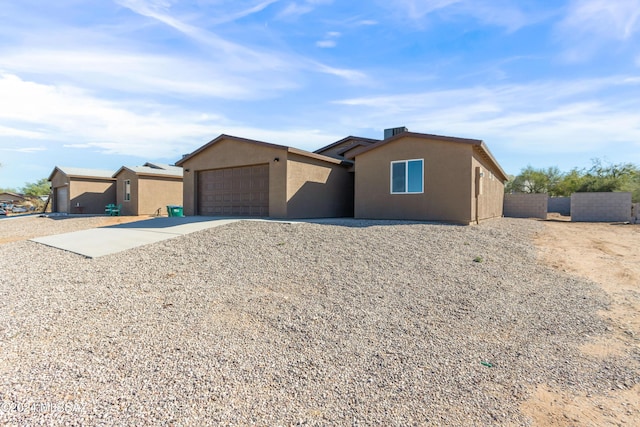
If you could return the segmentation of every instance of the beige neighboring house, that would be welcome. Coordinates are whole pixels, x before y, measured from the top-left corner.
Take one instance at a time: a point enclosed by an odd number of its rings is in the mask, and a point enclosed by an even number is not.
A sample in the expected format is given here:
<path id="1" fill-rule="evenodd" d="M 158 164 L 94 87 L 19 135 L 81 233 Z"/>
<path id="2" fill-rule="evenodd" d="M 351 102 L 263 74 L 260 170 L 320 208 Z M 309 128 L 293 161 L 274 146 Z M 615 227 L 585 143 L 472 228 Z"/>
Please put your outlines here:
<path id="1" fill-rule="evenodd" d="M 5 203 L 21 203 L 27 200 L 27 198 L 23 195 L 17 193 L 9 192 L 0 192 L 0 202 Z"/>
<path id="2" fill-rule="evenodd" d="M 507 177 L 483 141 L 479 140 L 408 132 L 404 130 L 381 141 L 349 151 L 347 157 L 355 161 L 355 183 L 354 214 L 355 218 L 439 221 L 462 224 L 471 224 L 502 215 L 504 186 Z"/>
<path id="3" fill-rule="evenodd" d="M 147 162 L 142 166 L 129 167 L 123 166 L 112 176 L 117 180 L 116 203 L 122 205 L 120 214 L 129 216 L 144 215 L 167 215 L 166 205 L 182 205 L 183 189 L 183 168 L 164 164 Z"/>
<path id="4" fill-rule="evenodd" d="M 248 216 L 265 216 L 277 218 L 299 218 L 344 217 L 353 215 L 353 174 L 348 171 L 352 162 L 290 147 L 226 135 L 221 135 L 175 163 L 184 169 L 184 182 L 183 205 L 185 215 Z"/>
<path id="5" fill-rule="evenodd" d="M 111 177 L 114 171 L 56 166 L 47 180 L 51 181 L 52 193 L 52 212 L 75 214 L 104 214 L 106 204 L 115 203 L 116 195 L 115 178 Z"/>

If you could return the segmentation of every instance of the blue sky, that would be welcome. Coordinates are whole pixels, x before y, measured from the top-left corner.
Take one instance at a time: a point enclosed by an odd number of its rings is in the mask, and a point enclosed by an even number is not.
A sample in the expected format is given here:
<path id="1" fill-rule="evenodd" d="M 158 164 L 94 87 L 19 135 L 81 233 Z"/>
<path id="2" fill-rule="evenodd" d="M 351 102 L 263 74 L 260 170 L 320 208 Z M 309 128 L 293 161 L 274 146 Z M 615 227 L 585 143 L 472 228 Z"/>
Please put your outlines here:
<path id="1" fill-rule="evenodd" d="M 591 159 L 640 164 L 640 0 L 201 0 L 189 1 L 167 0 L 2 0 L 0 14 L 0 187 L 18 187 L 48 175 L 56 165 L 110 169 L 152 161 L 172 163 L 222 133 L 313 150 L 349 135 L 382 138 L 383 128 L 407 126 L 411 131 L 483 139 L 507 173 L 515 174 L 529 164 L 535 167 L 559 166 L 561 170 L 591 166 Z"/>

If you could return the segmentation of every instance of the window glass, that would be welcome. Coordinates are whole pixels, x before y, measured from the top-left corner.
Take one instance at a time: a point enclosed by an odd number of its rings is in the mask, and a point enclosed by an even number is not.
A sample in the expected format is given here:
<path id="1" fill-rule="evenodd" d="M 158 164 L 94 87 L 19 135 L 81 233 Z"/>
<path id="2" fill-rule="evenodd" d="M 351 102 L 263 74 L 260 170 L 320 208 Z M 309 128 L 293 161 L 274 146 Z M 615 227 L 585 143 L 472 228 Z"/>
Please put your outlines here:
<path id="1" fill-rule="evenodd" d="M 422 169 L 423 161 L 421 160 L 412 160 L 407 162 L 408 171 L 407 172 L 408 181 L 407 186 L 407 192 L 412 193 L 421 193 L 423 190 L 423 167 Z"/>
<path id="2" fill-rule="evenodd" d="M 406 162 L 397 162 L 392 164 L 392 192 L 396 193 L 397 192 L 402 193 L 406 191 Z"/>

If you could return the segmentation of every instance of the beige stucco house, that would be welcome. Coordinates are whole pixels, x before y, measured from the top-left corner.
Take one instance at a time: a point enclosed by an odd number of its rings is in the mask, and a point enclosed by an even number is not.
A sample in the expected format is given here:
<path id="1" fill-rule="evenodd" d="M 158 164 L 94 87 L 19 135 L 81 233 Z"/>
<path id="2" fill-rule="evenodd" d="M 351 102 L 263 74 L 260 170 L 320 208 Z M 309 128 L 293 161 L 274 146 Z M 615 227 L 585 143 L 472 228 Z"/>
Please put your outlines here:
<path id="1" fill-rule="evenodd" d="M 477 223 L 483 220 L 501 216 L 504 196 L 504 183 L 508 178 L 483 141 L 479 140 L 408 132 L 403 131 L 381 141 L 347 150 L 347 158 L 354 160 L 355 181 L 354 214 L 355 218 L 394 219 L 440 221 L 463 224 Z"/>
<path id="2" fill-rule="evenodd" d="M 0 202 L 7 203 L 21 203 L 27 200 L 27 198 L 23 195 L 16 193 L 12 192 L 8 192 L 4 191 L 6 192 L 0 192 Z"/>
<path id="3" fill-rule="evenodd" d="M 115 178 L 112 177 L 113 171 L 105 170 L 65 167 L 56 166 L 48 178 L 51 183 L 52 191 L 52 212 L 75 214 L 104 214 L 105 205 L 116 202 L 116 195 Z"/>
<path id="4" fill-rule="evenodd" d="M 406 128 L 387 129 L 383 140 L 349 136 L 312 153 L 294 148 L 226 135 L 222 135 L 175 163 L 184 168 L 183 204 L 185 215 L 262 216 L 285 218 L 341 217 L 352 216 L 358 218 L 418 220 L 470 224 L 501 216 L 506 175 L 483 141 L 479 140 L 409 132 Z"/>
<path id="5" fill-rule="evenodd" d="M 252 216 L 266 216 L 280 218 L 344 217 L 353 215 L 353 174 L 348 171 L 352 162 L 290 147 L 226 135 L 221 135 L 175 163 L 184 169 L 183 206 L 185 215 Z"/>
<path id="6" fill-rule="evenodd" d="M 141 166 L 128 167 L 123 165 L 113 176 L 117 181 L 116 188 L 116 203 L 121 205 L 121 215 L 166 215 L 166 205 L 182 205 L 183 191 L 183 171 L 181 167 L 148 162 Z"/>

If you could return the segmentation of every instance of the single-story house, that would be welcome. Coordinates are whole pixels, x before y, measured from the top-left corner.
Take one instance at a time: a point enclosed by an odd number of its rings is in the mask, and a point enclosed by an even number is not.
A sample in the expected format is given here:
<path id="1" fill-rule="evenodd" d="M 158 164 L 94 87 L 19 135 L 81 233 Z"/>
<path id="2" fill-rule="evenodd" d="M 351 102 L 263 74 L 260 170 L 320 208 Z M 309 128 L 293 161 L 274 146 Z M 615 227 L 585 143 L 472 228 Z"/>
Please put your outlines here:
<path id="1" fill-rule="evenodd" d="M 23 202 L 28 199 L 23 195 L 17 193 L 11 192 L 0 192 L 0 202 L 5 203 L 21 203 Z"/>
<path id="2" fill-rule="evenodd" d="M 358 218 L 439 221 L 463 224 L 477 223 L 483 220 L 501 216 L 506 175 L 483 141 L 479 140 L 409 132 L 406 128 L 387 129 L 383 140 L 350 136 L 319 149 L 312 153 L 290 147 L 225 135 L 221 135 L 176 163 L 184 168 L 184 211 L 186 215 L 264 216 L 283 218 L 337 217 L 352 216 Z"/>
<path id="3" fill-rule="evenodd" d="M 121 215 L 155 215 L 166 214 L 166 205 L 182 205 L 183 191 L 183 168 L 164 164 L 146 162 L 143 166 L 129 167 L 123 166 L 112 176 L 117 180 L 116 203 L 121 205 Z"/>
<path id="4" fill-rule="evenodd" d="M 113 177 L 113 171 L 105 170 L 65 167 L 56 166 L 47 180 L 51 181 L 52 193 L 52 212 L 65 213 L 103 214 L 107 204 L 116 202 L 116 181 Z"/>
<path id="5" fill-rule="evenodd" d="M 354 162 L 334 158 L 286 146 L 226 135 L 221 135 L 175 163 L 184 169 L 183 206 L 185 215 L 252 216 L 264 216 L 283 218 L 346 217 L 353 215 L 353 174 L 348 171 Z"/>
<path id="6" fill-rule="evenodd" d="M 348 151 L 347 158 L 354 160 L 355 180 L 354 213 L 355 218 L 416 220 L 439 221 L 463 224 L 477 223 L 483 220 L 502 216 L 504 183 L 508 178 L 483 141 L 479 140 L 409 132 L 404 130 L 395 133 L 381 141 Z"/>

